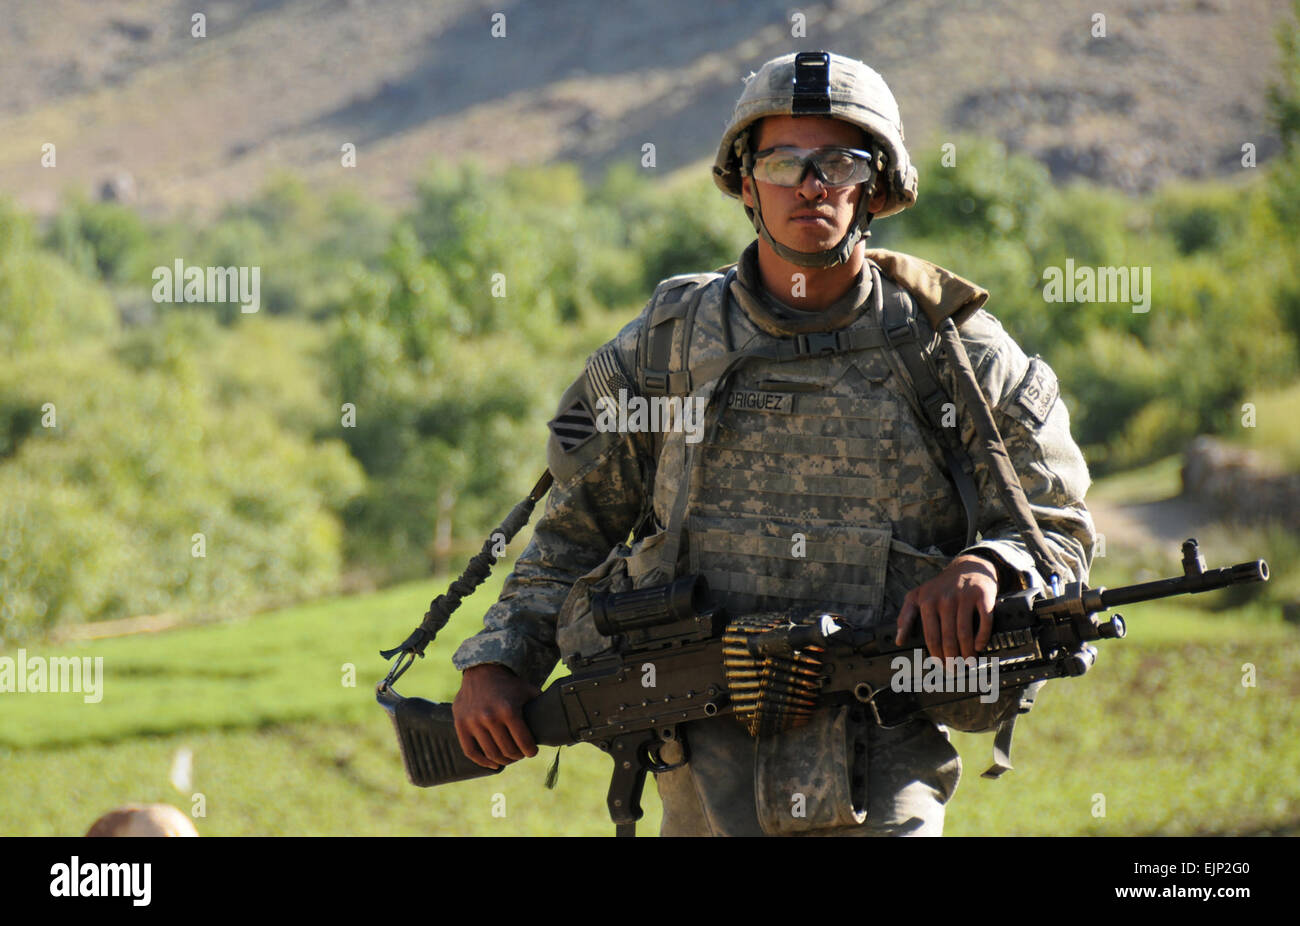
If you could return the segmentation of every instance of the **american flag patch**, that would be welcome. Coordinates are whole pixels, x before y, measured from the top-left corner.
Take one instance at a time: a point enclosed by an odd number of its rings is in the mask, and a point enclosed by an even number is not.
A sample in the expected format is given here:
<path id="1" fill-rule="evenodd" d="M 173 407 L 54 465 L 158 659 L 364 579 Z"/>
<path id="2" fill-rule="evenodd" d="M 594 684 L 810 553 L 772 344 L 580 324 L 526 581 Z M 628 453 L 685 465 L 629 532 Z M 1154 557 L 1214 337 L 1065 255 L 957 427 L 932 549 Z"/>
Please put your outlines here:
<path id="1" fill-rule="evenodd" d="M 620 390 L 626 390 L 630 396 L 634 391 L 631 379 L 626 373 L 614 349 L 608 346 L 596 352 L 589 361 L 586 371 L 591 394 L 598 402 L 602 396 L 618 402 Z"/>

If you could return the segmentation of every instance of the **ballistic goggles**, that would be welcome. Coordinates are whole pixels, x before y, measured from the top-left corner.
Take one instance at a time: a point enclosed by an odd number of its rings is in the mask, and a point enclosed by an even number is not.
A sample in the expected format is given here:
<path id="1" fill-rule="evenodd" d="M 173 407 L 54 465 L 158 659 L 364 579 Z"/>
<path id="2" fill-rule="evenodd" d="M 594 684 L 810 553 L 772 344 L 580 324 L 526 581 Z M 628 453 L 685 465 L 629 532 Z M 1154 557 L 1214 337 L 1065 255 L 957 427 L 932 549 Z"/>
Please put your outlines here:
<path id="1" fill-rule="evenodd" d="M 815 149 L 808 149 L 793 147 L 774 147 L 755 152 L 753 172 L 754 179 L 784 187 L 797 187 L 801 185 L 810 167 L 823 185 L 833 187 L 852 185 L 869 180 L 873 174 L 876 156 L 872 151 L 835 146 L 827 146 Z"/>

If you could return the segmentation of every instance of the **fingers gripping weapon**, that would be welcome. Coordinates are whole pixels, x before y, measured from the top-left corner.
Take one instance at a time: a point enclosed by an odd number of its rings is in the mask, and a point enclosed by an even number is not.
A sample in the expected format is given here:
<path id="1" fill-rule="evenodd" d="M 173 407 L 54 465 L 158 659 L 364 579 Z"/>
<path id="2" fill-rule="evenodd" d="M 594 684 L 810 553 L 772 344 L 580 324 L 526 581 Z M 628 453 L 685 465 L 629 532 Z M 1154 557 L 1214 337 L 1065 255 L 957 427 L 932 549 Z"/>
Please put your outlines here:
<path id="1" fill-rule="evenodd" d="M 1000 596 L 993 612 L 993 634 L 982 655 L 998 660 L 998 690 L 1012 689 L 1043 680 L 1084 675 L 1096 662 L 1095 640 L 1124 638 L 1128 628 L 1119 613 L 1103 621 L 1097 615 L 1122 605 L 1225 588 L 1237 584 L 1268 581 L 1268 564 L 1262 559 L 1207 571 L 1194 538 L 1182 545 L 1184 576 L 1116 588 L 1088 588 L 1079 582 L 1070 583 L 1057 595 L 1036 587 Z M 899 692 L 887 682 L 883 683 L 879 671 L 850 669 L 837 654 L 826 690 L 830 694 L 848 687 L 855 699 L 870 704 L 878 724 L 894 727 L 934 707 L 979 696 L 979 691 L 967 685 L 967 691 Z M 836 648 L 832 652 L 880 657 L 915 650 L 915 644 L 894 645 L 895 623 L 865 630 L 839 630 L 828 635 L 816 627 L 787 630 L 792 646 L 823 637 Z M 769 650 L 786 645 L 780 636 L 765 644 Z M 837 680 L 835 669 L 849 669 Z"/>
<path id="2" fill-rule="evenodd" d="M 708 603 L 707 584 L 701 576 L 685 576 L 668 585 L 597 597 L 591 606 L 599 631 L 616 639 L 614 649 L 582 660 L 571 676 L 560 679 L 524 707 L 524 717 L 538 744 L 562 746 L 588 741 L 612 756 L 615 766 L 606 803 L 619 835 L 634 835 L 646 773 L 672 770 L 690 761 L 684 724 L 732 715 L 754 735 L 771 735 L 803 725 L 820 706 L 854 701 L 868 705 L 877 724 L 888 727 L 903 724 L 933 708 L 985 695 L 975 684 L 944 686 L 939 691 L 897 684 L 900 663 L 923 652 L 919 629 L 899 646 L 896 622 L 855 629 L 828 613 L 773 612 L 730 617 Z M 1096 616 L 1117 606 L 1269 579 L 1263 559 L 1208 571 L 1193 538 L 1183 544 L 1183 576 L 1111 589 L 1073 583 L 1062 589 L 1031 588 L 999 597 L 993 613 L 993 635 L 982 656 L 996 663 L 996 691 L 1005 691 L 1048 679 L 1083 675 L 1096 662 L 1096 640 L 1123 638 L 1126 625 L 1119 614 L 1102 621 Z M 451 705 L 398 696 L 387 682 L 379 687 L 378 700 L 392 713 L 409 779 L 418 786 L 431 786 L 498 773 L 472 763 L 462 753 L 453 727 Z"/>

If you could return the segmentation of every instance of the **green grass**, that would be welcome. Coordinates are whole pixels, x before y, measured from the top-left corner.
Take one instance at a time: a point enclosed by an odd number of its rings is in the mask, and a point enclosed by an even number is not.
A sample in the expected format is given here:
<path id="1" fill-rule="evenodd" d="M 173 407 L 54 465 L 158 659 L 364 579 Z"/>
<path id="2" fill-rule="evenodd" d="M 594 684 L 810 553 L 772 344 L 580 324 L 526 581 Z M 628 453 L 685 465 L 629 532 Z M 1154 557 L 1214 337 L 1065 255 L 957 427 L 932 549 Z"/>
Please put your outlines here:
<path id="1" fill-rule="evenodd" d="M 377 651 L 400 643 L 419 621 L 431 597 L 446 586 L 421 581 L 370 595 L 333 599 L 293 607 L 244 620 L 58 647 L 57 654 L 102 657 L 105 677 L 102 703 L 86 705 L 78 694 L 41 695 L 39 712 L 17 694 L 0 698 L 0 744 L 26 748 L 115 741 L 125 737 L 174 733 L 195 729 L 256 728 L 299 721 L 359 722 L 375 710 L 371 692 L 388 668 Z M 452 641 L 470 634 L 487 605 L 499 592 L 501 577 L 494 578 L 461 608 L 429 656 L 412 669 L 406 679 L 445 700 L 455 693 L 459 678 L 450 665 Z M 355 687 L 344 686 L 345 666 L 355 666 Z M 29 656 L 43 651 L 28 646 Z"/>
<path id="2" fill-rule="evenodd" d="M 165 802 L 191 812 L 192 794 L 179 794 L 167 781 L 174 753 L 183 746 L 193 752 L 193 791 L 203 795 L 205 816 L 193 820 L 201 835 L 609 835 L 613 831 L 603 809 L 610 762 L 594 748 L 566 750 L 556 790 L 548 791 L 542 785 L 555 750 L 547 748 L 535 759 L 513 765 L 497 776 L 430 789 L 413 788 L 405 779 L 390 725 L 377 705 L 368 720 L 349 724 L 327 721 L 230 730 L 206 730 L 49 750 L 0 750 L 6 789 L 0 804 L 0 834 L 80 835 L 100 813 L 125 802 Z M 660 812 L 653 786 L 647 788 L 642 833 L 657 833 Z"/>
<path id="3" fill-rule="evenodd" d="M 425 581 L 371 594 L 298 606 L 232 623 L 44 649 L 29 646 L 29 655 L 99 655 L 105 660 L 103 701 L 88 705 L 76 694 L 7 694 L 0 697 L 0 763 L 6 784 L 0 797 L 0 834 L 77 834 L 104 810 L 129 801 L 166 801 L 189 811 L 192 795 L 177 793 L 167 781 L 173 755 L 184 746 L 194 752 L 193 792 L 202 793 L 207 814 L 195 821 L 203 835 L 276 834 L 610 834 L 604 803 L 610 760 L 590 746 L 564 750 L 558 789 L 548 792 L 542 785 L 554 749 L 495 776 L 434 789 L 415 789 L 405 781 L 389 722 L 371 694 L 386 668 L 376 651 L 402 640 L 444 583 Z M 1081 834 L 1297 831 L 1300 819 L 1300 708 L 1300 633 L 1275 618 L 1204 614 L 1162 601 L 1126 608 L 1131 634 L 1124 642 L 1102 642 L 1098 666 L 1084 679 L 1052 682 L 1017 732 L 1015 771 L 995 783 L 977 777 L 988 763 L 991 737 L 956 736 L 968 770 L 948 813 L 948 833 Z M 405 694 L 450 701 L 459 683 L 448 657 L 499 592 L 499 575 L 464 606 L 425 659 L 399 685 Z M 647 787 L 642 833 L 657 832 L 660 809 L 653 787 Z M 1242 663 L 1254 663 L 1259 686 L 1242 688 Z M 1106 795 L 1106 816 L 1092 816 L 1094 793 Z M 356 666 L 356 688 L 342 684 L 344 663 Z M 496 794 L 504 795 L 505 817 L 493 815 Z"/>
<path id="4" fill-rule="evenodd" d="M 1181 493 L 1180 470 L 1183 455 L 1175 454 L 1142 467 L 1096 480 L 1088 490 L 1086 499 L 1103 501 L 1116 505 L 1123 505 L 1154 501 L 1174 497 Z"/>
<path id="5" fill-rule="evenodd" d="M 1243 639 L 1223 633 L 1214 638 L 1154 643 L 1138 632 L 1119 644 L 1104 643 L 1095 668 L 1083 679 L 1053 681 L 1044 690 L 1033 712 L 1019 722 L 1013 759 L 1017 769 L 995 782 L 977 777 L 989 763 L 989 737 L 956 736 L 968 774 L 949 808 L 949 834 L 1171 835 L 1276 832 L 1300 834 L 1300 739 L 1294 734 L 1300 719 L 1300 656 L 1294 632 L 1278 626 L 1278 633 Z M 1243 687 L 1243 664 L 1254 664 L 1257 687 Z M 1103 795 L 1105 816 L 1093 816 L 1098 794 Z"/>
<path id="6" fill-rule="evenodd" d="M 1249 402 L 1255 406 L 1255 418 L 1253 427 L 1240 427 L 1239 436 L 1227 434 L 1236 442 L 1268 454 L 1287 471 L 1294 472 L 1300 471 L 1300 431 L 1294 426 L 1300 415 L 1300 381 L 1285 388 L 1245 396 L 1242 404 Z"/>
<path id="7" fill-rule="evenodd" d="M 604 834 L 612 829 L 603 811 L 610 761 L 594 748 L 565 750 L 556 791 L 545 791 L 543 783 L 554 749 L 490 778 L 433 789 L 416 789 L 406 782 L 390 723 L 372 693 L 388 668 L 377 652 L 404 639 L 447 580 L 411 583 L 378 593 L 302 605 L 235 622 L 51 648 L 30 646 L 27 655 L 103 657 L 103 700 L 89 705 L 80 694 L 0 694 L 0 763 L 6 785 L 0 797 L 0 834 L 79 834 L 101 813 L 121 803 L 163 801 L 191 811 L 191 795 L 176 792 L 168 781 L 173 757 L 182 746 L 193 751 L 193 791 L 203 795 L 207 815 L 194 821 L 203 835 L 298 834 Z M 504 566 L 457 613 L 426 658 L 410 670 L 399 686 L 404 693 L 449 702 L 460 684 L 449 658 L 458 640 L 472 633 L 487 605 L 499 595 Z M 644 832 L 656 832 L 661 811 L 652 786 L 646 791 Z M 505 794 L 505 817 L 493 816 L 495 794 Z M 356 687 L 343 685 L 347 663 L 356 668 Z"/>

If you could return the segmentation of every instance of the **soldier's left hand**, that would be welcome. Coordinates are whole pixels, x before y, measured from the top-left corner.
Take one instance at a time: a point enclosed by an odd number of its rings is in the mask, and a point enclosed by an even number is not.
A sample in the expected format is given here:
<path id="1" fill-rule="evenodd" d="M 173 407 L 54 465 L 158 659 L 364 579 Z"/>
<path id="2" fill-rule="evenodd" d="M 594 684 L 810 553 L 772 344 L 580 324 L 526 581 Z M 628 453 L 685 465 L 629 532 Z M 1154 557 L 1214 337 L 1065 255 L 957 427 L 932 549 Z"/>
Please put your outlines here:
<path id="1" fill-rule="evenodd" d="M 992 612 L 996 602 L 998 590 L 997 569 L 986 559 L 970 554 L 957 557 L 937 576 L 907 593 L 899 617 L 896 643 L 903 646 L 918 613 L 921 619 L 926 647 L 930 655 L 942 659 L 974 656 L 987 645 L 992 631 Z"/>

